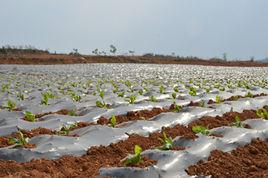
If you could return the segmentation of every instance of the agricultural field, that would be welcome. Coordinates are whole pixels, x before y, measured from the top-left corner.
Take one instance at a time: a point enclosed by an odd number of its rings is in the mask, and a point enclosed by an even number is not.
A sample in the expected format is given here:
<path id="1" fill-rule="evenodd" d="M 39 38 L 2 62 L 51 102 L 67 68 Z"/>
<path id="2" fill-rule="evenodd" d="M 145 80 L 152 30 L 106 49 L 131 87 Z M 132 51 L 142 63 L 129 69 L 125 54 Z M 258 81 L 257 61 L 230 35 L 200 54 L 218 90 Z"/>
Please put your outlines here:
<path id="1" fill-rule="evenodd" d="M 0 65 L 0 72 L 0 177 L 109 177 L 162 178 L 207 176 L 218 177 L 263 177 L 268 176 L 268 74 L 267 68 L 261 67 L 248 68 L 244 67 L 223 67 L 168 64 L 164 65 L 152 64 L 73 64 L 71 65 Z"/>

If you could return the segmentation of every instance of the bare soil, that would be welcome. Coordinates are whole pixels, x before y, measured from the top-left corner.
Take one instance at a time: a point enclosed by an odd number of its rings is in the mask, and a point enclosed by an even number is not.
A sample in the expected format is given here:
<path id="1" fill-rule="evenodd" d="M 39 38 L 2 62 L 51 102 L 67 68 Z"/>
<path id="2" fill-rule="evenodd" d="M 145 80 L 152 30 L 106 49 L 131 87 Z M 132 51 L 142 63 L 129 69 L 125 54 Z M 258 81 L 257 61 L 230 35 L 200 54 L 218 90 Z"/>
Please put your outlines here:
<path id="1" fill-rule="evenodd" d="M 161 132 L 155 132 L 146 137 L 134 134 L 135 135 L 129 135 L 128 139 L 111 144 L 107 146 L 90 147 L 86 155 L 81 157 L 67 156 L 62 157 L 56 160 L 49 160 L 43 159 L 35 160 L 25 163 L 20 163 L 13 161 L 8 161 L 0 160 L 0 176 L 3 177 L 9 175 L 27 177 L 31 176 L 40 177 L 49 177 L 47 176 L 56 177 L 99 177 L 99 169 L 103 167 L 117 167 L 124 166 L 122 160 L 129 154 L 133 154 L 133 149 L 135 145 L 140 145 L 143 150 L 158 148 L 162 144 L 159 140 L 164 132 L 172 138 L 180 136 L 190 139 L 194 139 L 198 137 L 192 132 L 191 125 L 187 127 L 180 125 L 170 128 L 163 128 Z M 246 110 L 242 113 L 236 113 L 232 112 L 224 114 L 222 117 L 212 117 L 208 119 L 204 118 L 200 124 L 205 125 L 212 128 L 217 126 L 219 127 L 231 123 L 233 117 L 238 114 L 241 116 L 241 119 L 248 119 L 256 117 L 255 111 L 251 110 Z M 156 163 L 156 162 L 147 158 L 143 158 L 143 162 L 134 166 L 143 167 L 147 167 Z M 213 120 L 221 120 L 223 124 L 217 123 L 215 125 Z M 182 147 L 177 147 L 173 150 L 180 150 L 185 149 Z M 213 135 L 217 137 L 221 135 Z M 202 174 L 202 172 L 198 172 L 198 174 Z M 196 123 L 191 123 L 195 125 L 198 121 Z M 259 161 L 265 161 L 264 159 Z"/>
<path id="2" fill-rule="evenodd" d="M 207 176 L 212 175 L 213 178 L 243 178 L 263 178 L 268 177 L 268 140 L 264 141 L 258 139 L 253 141 L 249 144 L 238 148 L 230 153 L 226 153 L 219 150 L 212 151 L 207 161 L 200 161 L 195 165 L 190 166 L 187 170 L 188 174 L 194 176 L 194 175 L 203 176 Z"/>
<path id="3" fill-rule="evenodd" d="M 228 66 L 233 67 L 231 66 L 244 67 L 268 67 L 268 63 L 259 63 L 252 61 L 234 61 L 212 60 L 207 60 L 199 58 L 193 57 L 182 57 L 178 58 L 170 56 L 128 56 L 99 56 L 77 55 L 55 54 L 42 53 L 38 54 L 23 53 L 21 54 L 14 54 L 0 55 L 0 64 L 34 64 L 38 65 L 42 64 L 46 65 L 53 64 L 66 64 L 89 63 L 140 63 L 163 64 L 187 64 L 194 65 L 217 66 Z"/>

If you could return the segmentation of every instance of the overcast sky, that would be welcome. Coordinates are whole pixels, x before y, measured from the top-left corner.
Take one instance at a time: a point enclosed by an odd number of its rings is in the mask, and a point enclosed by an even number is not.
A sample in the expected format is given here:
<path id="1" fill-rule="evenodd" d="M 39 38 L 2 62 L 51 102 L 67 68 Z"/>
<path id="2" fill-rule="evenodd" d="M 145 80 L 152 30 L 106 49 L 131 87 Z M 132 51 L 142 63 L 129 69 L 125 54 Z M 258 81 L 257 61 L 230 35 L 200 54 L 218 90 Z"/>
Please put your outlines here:
<path id="1" fill-rule="evenodd" d="M 268 56 L 268 0 L 0 0 L 0 45 L 10 44 L 11 45 L 24 45 L 28 44 L 40 48 L 52 51 L 65 52 L 70 52 L 73 48 L 77 48 L 81 53 L 90 54 L 93 49 L 97 48 L 108 51 L 110 44 L 114 44 L 118 49 L 120 54 L 132 50 L 139 54 L 147 53 L 170 54 L 173 52 L 179 55 L 185 56 L 190 55 L 204 57 L 212 57 L 216 56 L 221 57 L 225 51 L 228 58 L 238 58 L 247 59 L 251 56 L 261 59 Z"/>

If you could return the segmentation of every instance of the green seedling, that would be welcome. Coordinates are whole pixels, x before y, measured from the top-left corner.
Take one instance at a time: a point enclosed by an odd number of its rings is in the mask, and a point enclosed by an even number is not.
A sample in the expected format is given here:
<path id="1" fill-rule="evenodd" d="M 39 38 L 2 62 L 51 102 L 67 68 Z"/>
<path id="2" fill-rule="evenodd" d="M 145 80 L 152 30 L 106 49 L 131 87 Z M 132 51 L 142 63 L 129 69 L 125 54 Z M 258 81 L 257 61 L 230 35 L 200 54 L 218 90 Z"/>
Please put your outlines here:
<path id="1" fill-rule="evenodd" d="M 219 90 L 221 91 L 225 91 L 225 88 L 224 87 L 220 87 Z"/>
<path id="2" fill-rule="evenodd" d="M 150 101 L 153 102 L 157 102 L 157 101 L 156 97 L 152 95 L 151 97 L 150 95 Z"/>
<path id="3" fill-rule="evenodd" d="M 200 101 L 198 105 L 200 106 L 198 107 L 205 107 L 205 101 Z"/>
<path id="4" fill-rule="evenodd" d="M 51 99 L 55 98 L 55 95 L 53 93 L 48 91 L 49 92 L 42 93 L 42 97 L 41 104 L 46 105 L 50 104 L 48 103 L 49 99 Z"/>
<path id="5" fill-rule="evenodd" d="M 63 126 L 59 132 L 58 130 L 58 134 L 61 135 L 65 135 L 63 136 L 69 135 L 70 131 L 76 127 L 77 125 L 77 123 L 73 123 L 75 124 L 72 124 L 68 126 Z"/>
<path id="6" fill-rule="evenodd" d="M 165 89 L 163 85 L 162 84 L 159 88 L 160 93 L 163 94 L 165 93 Z"/>
<path id="7" fill-rule="evenodd" d="M 264 109 L 258 109 L 256 112 L 256 113 L 259 118 L 263 118 L 267 120 L 268 118 L 268 111 L 267 110 L 263 108 Z"/>
<path id="8" fill-rule="evenodd" d="M 131 157 L 125 160 L 124 163 L 125 166 L 134 165 L 138 164 L 141 160 L 142 162 L 142 158 L 141 155 L 142 149 L 139 145 L 135 145 L 134 150 L 134 155 Z"/>
<path id="9" fill-rule="evenodd" d="M 249 92 L 244 96 L 246 97 L 253 98 L 254 95 L 250 92 Z"/>
<path id="10" fill-rule="evenodd" d="M 111 127 L 115 127 L 117 122 L 116 117 L 113 115 L 110 120 L 109 122 L 111 122 L 109 124 Z"/>
<path id="11" fill-rule="evenodd" d="M 119 88 L 118 87 L 114 87 L 113 92 L 113 93 L 117 93 L 119 90 Z"/>
<path id="12" fill-rule="evenodd" d="M 2 92 L 6 92 L 7 91 L 9 86 L 7 85 L 9 84 L 2 84 L 1 89 Z"/>
<path id="13" fill-rule="evenodd" d="M 124 97 L 124 92 L 120 92 L 119 94 L 118 92 L 118 97 Z"/>
<path id="14" fill-rule="evenodd" d="M 197 92 L 195 88 L 194 87 L 190 87 L 189 95 L 190 94 L 192 96 L 196 96 L 197 94 Z"/>
<path id="15" fill-rule="evenodd" d="M 22 92 L 18 92 L 20 93 L 17 93 L 17 97 L 21 100 L 24 100 L 25 98 L 24 94 Z"/>
<path id="16" fill-rule="evenodd" d="M 42 97 L 41 104 L 46 105 L 48 105 L 48 100 L 50 99 L 46 96 L 48 95 L 43 95 Z"/>
<path id="17" fill-rule="evenodd" d="M 104 91 L 100 91 L 99 94 L 99 95 L 103 101 L 105 95 Z"/>
<path id="18" fill-rule="evenodd" d="M 183 107 L 179 105 L 175 103 L 174 102 L 174 107 L 173 112 L 180 112 L 182 108 Z"/>
<path id="19" fill-rule="evenodd" d="M 106 104 L 103 102 L 99 100 L 96 101 L 96 106 L 102 108 L 106 108 Z"/>
<path id="20" fill-rule="evenodd" d="M 232 127 L 233 126 L 241 128 L 244 128 L 244 125 L 241 121 L 240 117 L 239 116 L 235 116 L 235 121 L 236 122 L 232 123 Z"/>
<path id="21" fill-rule="evenodd" d="M 68 112 L 67 115 L 72 116 L 77 116 L 76 112 L 73 110 L 72 110 Z"/>
<path id="22" fill-rule="evenodd" d="M 135 95 L 131 95 L 130 97 L 129 95 L 129 102 L 130 104 L 134 104 L 137 98 Z"/>
<path id="23" fill-rule="evenodd" d="M 179 90 L 178 86 L 176 86 L 173 88 L 174 92 L 179 92 Z"/>
<path id="24" fill-rule="evenodd" d="M 204 135 L 209 135 L 209 131 L 206 127 L 197 125 L 192 127 L 192 131 L 197 134 L 200 133 Z"/>
<path id="25" fill-rule="evenodd" d="M 143 95 L 143 90 L 141 89 L 137 92 L 141 95 Z"/>
<path id="26" fill-rule="evenodd" d="M 80 102 L 82 98 L 80 97 L 82 96 L 78 95 L 75 94 L 73 95 L 72 96 L 73 101 Z"/>
<path id="27" fill-rule="evenodd" d="M 34 122 L 36 121 L 36 117 L 35 114 L 32 113 L 28 111 L 25 111 L 24 114 L 24 116 L 27 121 Z"/>
<path id="28" fill-rule="evenodd" d="M 11 138 L 8 140 L 8 144 L 11 145 L 17 144 L 15 145 L 17 146 L 23 146 L 27 144 L 29 140 L 29 138 L 25 137 L 21 131 L 19 131 L 18 134 L 19 134 L 19 138 Z"/>
<path id="29" fill-rule="evenodd" d="M 178 97 L 177 96 L 176 92 L 174 92 L 172 93 L 172 97 L 174 100 Z"/>
<path id="30" fill-rule="evenodd" d="M 6 104 L 3 105 L 4 108 L 6 108 L 11 111 L 12 109 L 13 111 L 16 107 L 16 103 L 11 100 L 8 100 Z"/>
<path id="31" fill-rule="evenodd" d="M 221 97 L 217 95 L 215 99 L 215 102 L 218 104 L 222 103 L 221 102 Z"/>
<path id="32" fill-rule="evenodd" d="M 133 87 L 132 86 L 131 82 L 128 80 L 123 83 L 129 88 Z"/>
<path id="33" fill-rule="evenodd" d="M 165 132 L 163 132 L 163 138 L 157 138 L 161 141 L 162 145 L 162 146 L 158 148 L 161 150 L 168 150 L 172 149 L 173 145 L 173 142 L 171 138 L 169 136 L 168 138 Z"/>
<path id="34" fill-rule="evenodd" d="M 102 108 L 107 108 L 107 106 L 104 100 L 105 93 L 103 92 L 105 91 L 99 91 L 99 95 L 101 99 L 101 101 L 99 100 L 96 101 L 96 106 Z"/>

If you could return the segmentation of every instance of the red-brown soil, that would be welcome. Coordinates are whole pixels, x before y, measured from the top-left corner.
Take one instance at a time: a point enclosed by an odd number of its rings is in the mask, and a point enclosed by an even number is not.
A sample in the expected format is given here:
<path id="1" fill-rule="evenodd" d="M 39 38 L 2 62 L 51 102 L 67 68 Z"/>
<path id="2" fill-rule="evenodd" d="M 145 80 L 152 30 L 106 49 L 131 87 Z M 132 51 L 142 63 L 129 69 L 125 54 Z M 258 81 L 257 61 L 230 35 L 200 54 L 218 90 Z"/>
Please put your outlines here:
<path id="1" fill-rule="evenodd" d="M 194 175 L 203 176 L 207 176 L 212 175 L 213 178 L 243 178 L 261 178 L 268 177 L 268 140 L 264 141 L 258 139 L 253 141 L 249 144 L 238 148 L 230 153 L 226 153 L 218 150 L 212 151 L 207 161 L 200 161 L 195 165 L 190 166 L 187 170 L 188 174 L 194 176 Z"/>
<path id="2" fill-rule="evenodd" d="M 168 112 L 170 111 L 170 109 L 158 108 L 154 108 L 150 110 L 131 111 L 124 115 L 115 116 L 117 124 L 119 124 L 125 122 L 136 120 L 146 120 L 150 119 L 155 116 L 161 114 L 159 113 Z M 102 125 L 107 124 L 109 123 L 109 119 L 102 117 L 97 121 L 97 123 Z"/>
<path id="3" fill-rule="evenodd" d="M 229 126 L 233 123 L 235 122 L 235 117 L 238 116 L 242 122 L 243 121 L 249 119 L 254 119 L 258 118 L 258 117 L 255 110 L 245 110 L 241 113 L 235 112 L 229 112 L 222 115 L 224 116 L 215 116 L 217 117 L 206 116 L 194 121 L 188 125 L 191 127 L 198 125 L 204 126 L 210 129 L 223 126 Z M 245 128 L 250 128 L 250 126 L 246 125 L 245 124 Z M 266 105 L 264 108 L 267 107 Z"/>
<path id="4" fill-rule="evenodd" d="M 179 58 L 168 56 L 99 56 L 77 55 L 55 54 L 48 54 L 44 53 L 36 54 L 32 54 L 26 53 L 28 54 L 16 54 L 0 55 L 0 64 L 37 64 L 35 65 L 42 64 L 64 64 L 87 63 L 141 63 L 164 64 L 187 64 L 194 65 L 217 66 L 227 66 L 250 67 L 268 67 L 268 63 L 260 63 L 248 61 L 234 61 L 212 60 L 206 60 L 194 57 L 183 57 Z"/>
<path id="5" fill-rule="evenodd" d="M 162 133 L 156 132 L 147 137 L 136 135 L 130 135 L 128 139 L 111 144 L 108 146 L 91 147 L 88 151 L 88 154 L 82 157 L 66 156 L 56 160 L 47 160 L 45 159 L 35 160 L 25 163 L 17 163 L 14 161 L 0 161 L 0 176 L 16 175 L 22 176 L 33 175 L 38 176 L 42 176 L 71 177 L 78 176 L 76 177 L 81 177 L 85 176 L 90 177 L 98 177 L 99 172 L 97 171 L 102 167 L 107 167 L 124 166 L 122 160 L 129 154 L 133 154 L 133 149 L 135 145 L 140 145 L 144 151 L 145 150 L 159 147 L 161 144 L 158 137 L 162 137 Z M 217 126 L 229 125 L 231 122 L 229 118 L 232 118 L 239 114 L 242 120 L 249 118 L 253 118 L 256 116 L 255 111 L 247 111 L 247 110 L 242 113 L 235 113 L 233 112 L 227 113 L 222 117 L 209 118 L 208 120 L 203 119 L 201 123 L 195 122 L 196 123 L 208 126 L 213 128 Z M 176 127 L 170 128 L 163 128 L 162 132 L 164 131 L 167 135 L 173 138 L 180 136 L 190 139 L 195 139 L 197 136 L 192 132 L 191 127 L 187 127 L 179 125 L 174 126 Z M 135 166 L 145 167 L 149 166 L 155 163 L 155 161 L 144 158 L 144 162 Z M 215 120 L 220 120 L 224 121 L 222 125 L 219 123 L 214 124 L 213 118 Z M 185 149 L 177 147 L 175 150 Z M 43 130 L 44 134 L 50 131 Z M 42 131 L 36 131 L 34 133 L 39 133 Z M 214 136 L 220 136 L 219 134 Z"/>
<path id="6" fill-rule="evenodd" d="M 67 177 L 98 177 L 99 173 L 99 169 L 102 167 L 107 167 L 124 166 L 122 160 L 129 154 L 134 154 L 133 149 L 135 145 L 140 145 L 143 150 L 159 147 L 161 144 L 158 137 L 162 137 L 162 133 L 156 133 L 151 134 L 147 137 L 136 135 L 130 135 L 128 139 L 123 141 L 119 141 L 118 143 L 114 143 L 107 146 L 91 147 L 88 151 L 87 155 L 81 156 L 83 157 L 65 156 L 56 160 L 49 160 L 43 159 L 35 160 L 25 163 L 18 163 L 14 161 L 0 161 L 0 176 L 2 177 L 10 175 L 22 176 L 33 176 L 40 177 L 44 176 Z M 173 128 L 163 128 L 167 135 L 173 138 L 177 136 L 182 136 L 193 139 L 196 137 L 189 128 L 182 126 L 178 125 Z M 143 162 L 135 166 L 143 167 L 147 167 L 156 163 L 156 162 L 147 158 L 143 158 Z M 183 149 L 177 147 L 176 150 Z"/>

